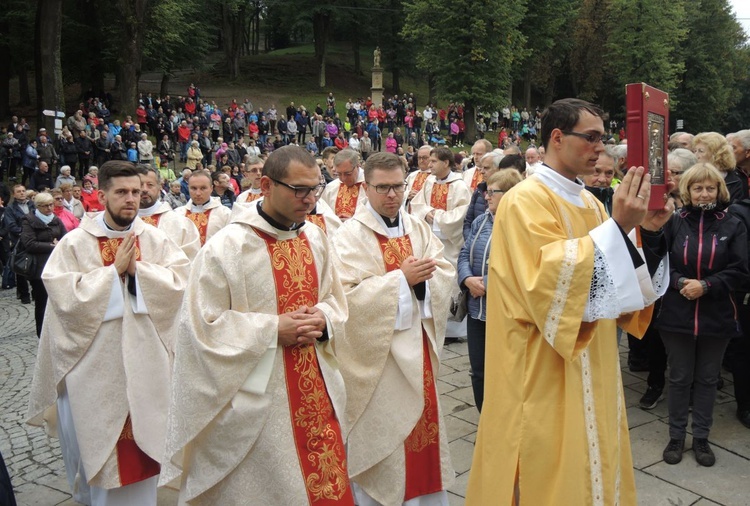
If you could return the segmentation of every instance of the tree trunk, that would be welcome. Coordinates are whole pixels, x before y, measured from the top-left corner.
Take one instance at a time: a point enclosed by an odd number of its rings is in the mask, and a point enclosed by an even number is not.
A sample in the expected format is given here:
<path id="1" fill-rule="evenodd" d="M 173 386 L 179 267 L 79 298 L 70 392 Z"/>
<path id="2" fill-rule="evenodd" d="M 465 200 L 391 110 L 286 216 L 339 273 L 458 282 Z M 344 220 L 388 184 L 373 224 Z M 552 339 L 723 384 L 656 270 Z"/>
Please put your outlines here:
<path id="1" fill-rule="evenodd" d="M 359 35 L 359 31 L 355 28 L 353 35 L 352 42 L 352 46 L 354 61 L 354 74 L 358 76 L 362 73 L 361 64 L 360 44 Z"/>
<path id="2" fill-rule="evenodd" d="M 160 96 L 163 97 L 169 94 L 169 87 L 171 75 L 171 71 L 164 71 L 163 74 L 160 87 Z"/>
<path id="3" fill-rule="evenodd" d="M 327 40 L 329 35 L 330 25 L 330 12 L 322 10 L 313 13 L 313 28 L 315 52 L 316 61 L 319 71 L 319 87 L 326 87 L 326 77 L 325 68 L 326 62 Z"/>
<path id="4" fill-rule="evenodd" d="M 6 60 L 6 64 L 0 66 L 0 117 L 4 118 L 10 116 L 10 66 Z M 0 54 L 9 55 L 10 52 L 6 37 L 0 37 Z M 0 19 L 0 33 L 6 34 L 9 33 L 9 25 L 6 17 L 2 16 Z"/>
<path id="5" fill-rule="evenodd" d="M 141 74 L 142 54 L 144 35 L 144 22 L 149 0 L 120 0 L 118 3 L 122 17 L 121 21 L 124 31 L 123 37 L 120 45 L 119 72 L 120 77 L 119 88 L 121 107 L 121 113 L 134 115 L 138 105 L 138 85 Z"/>
<path id="6" fill-rule="evenodd" d="M 62 20 L 62 0 L 38 0 L 37 9 L 37 24 L 35 50 L 35 61 L 37 88 L 38 126 L 44 125 L 51 132 L 54 127 L 54 118 L 46 118 L 41 115 L 41 111 L 45 109 L 60 111 L 65 111 L 65 102 L 62 73 L 60 48 Z"/>
<path id="7" fill-rule="evenodd" d="M 255 55 L 259 54 L 260 36 L 260 32 L 261 18 L 260 19 L 261 10 L 259 2 L 255 12 L 255 29 L 254 50 L 253 54 Z"/>
<path id="8" fill-rule="evenodd" d="M 474 143 L 476 139 L 476 109 L 474 104 L 470 102 L 466 102 L 464 106 L 465 137 L 465 142 L 470 145 Z"/>
<path id="9" fill-rule="evenodd" d="M 401 95 L 400 86 L 400 67 L 392 67 L 392 93 L 397 95 Z"/>
<path id="10" fill-rule="evenodd" d="M 222 6 L 222 37 L 224 55 L 227 61 L 227 68 L 230 80 L 236 80 L 240 75 L 240 57 L 243 41 L 244 24 L 245 19 L 244 15 L 245 9 L 244 5 L 240 6 L 236 12 L 232 11 L 225 3 Z"/>
<path id="11" fill-rule="evenodd" d="M 436 90 L 436 80 L 434 75 L 430 71 L 427 76 L 428 84 L 428 103 L 432 104 L 436 102 L 435 100 Z"/>
<path id="12" fill-rule="evenodd" d="M 530 67 L 528 67 L 525 72 L 524 79 L 524 95 L 523 104 L 526 109 L 530 111 L 531 109 L 531 82 L 532 76 Z"/>
<path id="13" fill-rule="evenodd" d="M 23 106 L 27 106 L 31 105 L 30 91 L 29 87 L 28 76 L 26 69 L 22 63 L 18 63 L 16 66 L 16 71 L 18 76 L 19 84 L 19 105 Z"/>

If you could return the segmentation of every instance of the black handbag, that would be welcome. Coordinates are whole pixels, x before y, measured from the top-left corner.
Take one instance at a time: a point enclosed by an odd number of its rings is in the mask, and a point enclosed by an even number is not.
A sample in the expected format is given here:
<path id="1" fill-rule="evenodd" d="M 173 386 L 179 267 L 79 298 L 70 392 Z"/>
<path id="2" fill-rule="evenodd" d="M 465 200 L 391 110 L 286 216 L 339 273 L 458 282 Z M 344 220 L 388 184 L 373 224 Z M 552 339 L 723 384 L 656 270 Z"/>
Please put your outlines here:
<path id="1" fill-rule="evenodd" d="M 28 278 L 32 277 L 36 271 L 36 256 L 24 250 L 19 240 L 11 252 L 9 261 L 12 271 L 16 274 Z"/>

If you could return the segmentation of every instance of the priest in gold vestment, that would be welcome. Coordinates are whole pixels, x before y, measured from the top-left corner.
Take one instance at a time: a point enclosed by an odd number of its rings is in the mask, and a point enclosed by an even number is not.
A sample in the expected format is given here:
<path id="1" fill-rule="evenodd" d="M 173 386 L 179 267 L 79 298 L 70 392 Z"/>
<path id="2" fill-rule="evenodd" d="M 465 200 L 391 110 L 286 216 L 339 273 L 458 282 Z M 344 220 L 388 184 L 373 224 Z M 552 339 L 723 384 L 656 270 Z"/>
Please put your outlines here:
<path id="1" fill-rule="evenodd" d="M 55 246 L 42 275 L 49 297 L 30 394 L 29 407 L 30 424 L 45 426 L 50 434 L 58 436 L 70 486 L 76 501 L 97 506 L 133 504 L 155 506 L 158 476 L 165 443 L 167 407 L 177 318 L 189 270 L 189 261 L 176 244 L 160 231 L 137 218 L 141 184 L 136 167 L 127 161 L 108 161 L 99 170 L 99 198 L 106 211 L 85 216 L 79 227 L 69 233 Z"/>
<path id="2" fill-rule="evenodd" d="M 161 177 L 158 170 L 148 165 L 139 165 L 141 184 L 140 208 L 138 214 L 142 221 L 161 230 L 178 245 L 191 262 L 199 250 L 201 245 L 198 230 L 190 220 L 174 212 L 167 202 L 160 200 L 161 194 Z"/>
<path id="3" fill-rule="evenodd" d="M 617 323 L 635 335 L 642 335 L 650 320 L 650 305 L 666 290 L 669 270 L 663 238 L 641 248 L 637 227 L 645 218 L 666 220 L 671 213 L 670 202 L 662 211 L 646 214 L 650 191 L 650 177 L 640 168 L 631 168 L 616 193 L 613 217 L 609 219 L 602 205 L 585 190 L 578 176 L 593 172 L 602 145 L 601 138 L 604 131 L 600 108 L 579 100 L 566 98 L 551 105 L 542 117 L 542 141 L 547 151 L 546 164 L 506 194 L 497 211 L 491 246 L 488 288 L 485 393 L 467 494 L 466 505 L 637 505 L 635 487 L 615 328 Z"/>
<path id="4" fill-rule="evenodd" d="M 347 313 L 345 298 L 332 260 L 328 241 L 323 230 L 304 221 L 321 190 L 320 172 L 311 155 L 295 145 L 274 150 L 266 162 L 261 182 L 265 198 L 233 209 L 232 222 L 203 247 L 195 259 L 187 287 L 175 357 L 173 388 L 170 404 L 167 441 L 162 483 L 173 482 L 180 476 L 180 505 L 353 505 L 345 451 L 346 430 L 338 415 L 344 414 L 345 387 L 333 353 L 334 342 L 342 337 Z"/>
<path id="5" fill-rule="evenodd" d="M 200 245 L 202 246 L 216 233 L 229 223 L 231 212 L 228 208 L 222 205 L 219 197 L 210 197 L 213 188 L 211 176 L 206 170 L 194 171 L 189 181 L 189 188 L 190 198 L 185 206 L 178 207 L 174 211 L 180 215 L 189 219 L 196 227 L 199 233 Z"/>
<path id="6" fill-rule="evenodd" d="M 349 470 L 358 502 L 361 506 L 414 504 L 448 505 L 447 489 L 455 479 L 447 443 L 447 436 L 436 388 L 447 315 L 455 276 L 454 268 L 443 258 L 441 242 L 431 232 L 428 225 L 402 210 L 406 186 L 401 162 L 395 154 L 380 152 L 367 157 L 365 175 L 368 203 L 340 228 L 333 239 L 337 270 L 346 293 L 349 310 L 345 338 L 336 342 L 336 349 L 347 392 L 346 422 L 351 428 L 348 440 Z"/>

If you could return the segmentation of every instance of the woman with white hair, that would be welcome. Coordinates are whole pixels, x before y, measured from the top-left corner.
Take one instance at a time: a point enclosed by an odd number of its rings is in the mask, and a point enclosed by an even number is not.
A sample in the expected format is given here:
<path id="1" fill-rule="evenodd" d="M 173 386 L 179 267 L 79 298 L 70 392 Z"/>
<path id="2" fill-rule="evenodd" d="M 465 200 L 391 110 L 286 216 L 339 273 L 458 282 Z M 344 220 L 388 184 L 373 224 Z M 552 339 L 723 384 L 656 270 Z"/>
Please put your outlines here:
<path id="1" fill-rule="evenodd" d="M 149 165 L 153 165 L 154 161 L 153 150 L 153 144 L 148 138 L 147 133 L 142 133 L 139 141 L 137 145 L 140 163 Z"/>
<path id="2" fill-rule="evenodd" d="M 59 188 L 61 185 L 66 184 L 74 185 L 76 183 L 75 178 L 71 176 L 71 167 L 68 165 L 63 165 L 60 169 L 60 174 L 56 179 L 55 184 L 55 188 Z"/>
<path id="3" fill-rule="evenodd" d="M 203 158 L 203 154 L 200 149 L 199 144 L 197 140 L 194 140 L 190 143 L 190 147 L 187 151 L 187 158 L 186 167 L 192 170 L 196 168 L 196 166 Z"/>

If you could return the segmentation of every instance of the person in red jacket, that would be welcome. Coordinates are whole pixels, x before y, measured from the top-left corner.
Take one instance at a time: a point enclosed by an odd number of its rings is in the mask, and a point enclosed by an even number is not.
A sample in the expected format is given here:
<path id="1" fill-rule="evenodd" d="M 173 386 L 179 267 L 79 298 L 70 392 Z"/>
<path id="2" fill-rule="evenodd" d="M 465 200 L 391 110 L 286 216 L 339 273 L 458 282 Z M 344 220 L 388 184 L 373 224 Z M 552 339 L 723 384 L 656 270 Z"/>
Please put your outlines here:
<path id="1" fill-rule="evenodd" d="M 340 131 L 334 141 L 334 145 L 340 150 L 342 150 L 348 147 L 349 146 L 348 142 L 345 138 L 344 136 L 344 132 Z"/>
<path id="2" fill-rule="evenodd" d="M 136 111 L 137 122 L 141 127 L 141 129 L 145 131 L 145 128 L 147 124 L 147 113 L 145 108 L 143 105 L 139 105 L 139 106 Z"/>
<path id="3" fill-rule="evenodd" d="M 84 180 L 81 194 L 81 198 L 85 212 L 95 212 L 104 210 L 104 207 L 100 204 L 97 191 L 94 189 L 90 180 Z"/>
<path id="4" fill-rule="evenodd" d="M 191 130 L 186 121 L 183 120 L 177 130 L 177 135 L 180 146 L 180 162 L 187 162 L 187 151 L 190 142 Z"/>

